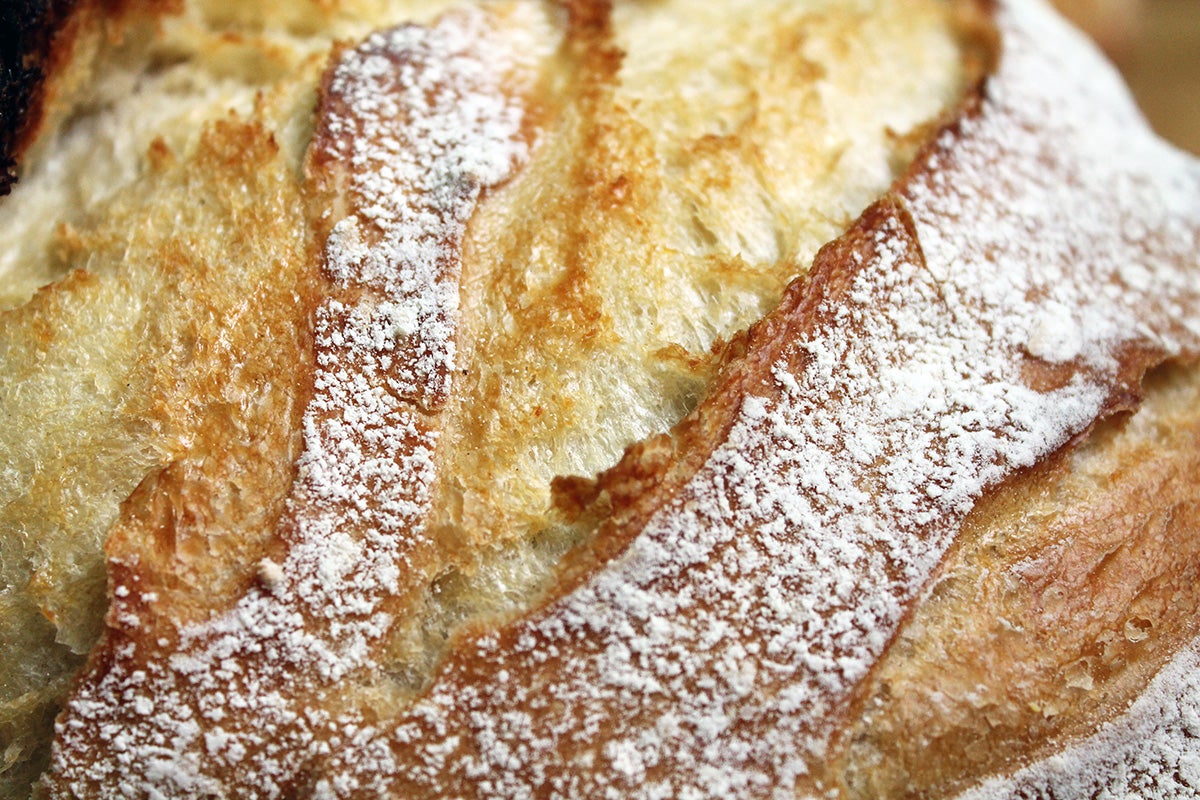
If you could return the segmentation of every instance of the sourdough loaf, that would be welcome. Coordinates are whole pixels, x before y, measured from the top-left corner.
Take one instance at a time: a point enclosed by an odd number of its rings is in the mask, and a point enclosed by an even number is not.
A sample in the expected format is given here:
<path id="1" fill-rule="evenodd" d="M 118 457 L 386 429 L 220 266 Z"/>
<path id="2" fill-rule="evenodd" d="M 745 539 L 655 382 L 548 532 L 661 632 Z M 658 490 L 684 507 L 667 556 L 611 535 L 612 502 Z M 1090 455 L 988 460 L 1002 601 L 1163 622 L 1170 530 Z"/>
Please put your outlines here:
<path id="1" fill-rule="evenodd" d="M 61 797 L 857 797 L 1185 795 L 1197 789 L 1197 440 L 1200 166 L 1151 137 L 1109 66 L 1040 2 L 615 3 L 363 3 L 80 5 L 64 12 L 62 49 L 13 193 L 0 206 L 3 251 L 4 550 L 3 779 L 7 794 Z"/>

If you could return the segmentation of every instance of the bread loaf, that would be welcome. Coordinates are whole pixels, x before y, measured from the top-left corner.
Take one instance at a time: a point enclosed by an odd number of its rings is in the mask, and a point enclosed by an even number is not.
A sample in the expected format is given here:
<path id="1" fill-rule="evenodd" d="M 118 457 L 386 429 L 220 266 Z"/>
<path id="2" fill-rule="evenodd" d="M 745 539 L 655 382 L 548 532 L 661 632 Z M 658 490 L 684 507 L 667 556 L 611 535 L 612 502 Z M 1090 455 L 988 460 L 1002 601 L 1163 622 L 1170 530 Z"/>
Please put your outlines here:
<path id="1" fill-rule="evenodd" d="M 1200 299 L 1200 164 L 1153 138 L 1109 65 L 1039 0 L 730 2 L 226 3 L 79 5 L 55 13 L 37 116 L 24 119 L 18 182 L 0 207 L 5 307 L 0 317 L 3 595 L 2 789 L 12 797 L 996 797 L 1189 796 L 1200 787 L 1197 617 Z"/>

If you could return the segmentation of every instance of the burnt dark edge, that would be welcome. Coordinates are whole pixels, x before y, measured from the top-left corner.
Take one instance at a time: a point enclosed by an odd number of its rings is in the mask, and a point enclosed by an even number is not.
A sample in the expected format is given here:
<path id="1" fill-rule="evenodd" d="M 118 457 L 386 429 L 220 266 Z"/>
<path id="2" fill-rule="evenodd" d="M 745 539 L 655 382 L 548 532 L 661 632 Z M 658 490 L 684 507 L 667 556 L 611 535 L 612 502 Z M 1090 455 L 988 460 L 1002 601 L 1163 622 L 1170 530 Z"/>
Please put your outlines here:
<path id="1" fill-rule="evenodd" d="M 45 84 L 57 34 L 78 0 L 7 0 L 0 4 L 0 196 L 7 195 L 16 181 L 19 161 L 42 117 Z"/>

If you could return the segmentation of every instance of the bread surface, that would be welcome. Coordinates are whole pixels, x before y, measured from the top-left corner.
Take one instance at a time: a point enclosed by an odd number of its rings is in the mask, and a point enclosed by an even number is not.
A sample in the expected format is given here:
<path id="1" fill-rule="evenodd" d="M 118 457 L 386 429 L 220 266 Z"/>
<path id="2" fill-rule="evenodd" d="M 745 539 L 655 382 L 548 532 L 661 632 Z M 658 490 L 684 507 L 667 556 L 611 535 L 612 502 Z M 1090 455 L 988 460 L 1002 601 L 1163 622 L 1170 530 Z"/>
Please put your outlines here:
<path id="1" fill-rule="evenodd" d="M 1108 67 L 1037 3 L 810 3 L 506 3 L 132 4 L 105 22 L 89 7 L 68 15 L 77 45 L 55 84 L 45 123 L 0 211 L 6 310 L 0 318 L 4 382 L 3 638 L 16 644 L 0 663 L 4 793 L 50 796 L 945 796 L 967 791 L 1073 797 L 1134 788 L 1187 796 L 1190 688 L 1167 710 L 1151 701 L 1183 682 L 1196 633 L 1196 378 L 1200 168 L 1151 139 Z M 1158 751 L 1134 752 L 1102 728 L 1130 721 Z"/>

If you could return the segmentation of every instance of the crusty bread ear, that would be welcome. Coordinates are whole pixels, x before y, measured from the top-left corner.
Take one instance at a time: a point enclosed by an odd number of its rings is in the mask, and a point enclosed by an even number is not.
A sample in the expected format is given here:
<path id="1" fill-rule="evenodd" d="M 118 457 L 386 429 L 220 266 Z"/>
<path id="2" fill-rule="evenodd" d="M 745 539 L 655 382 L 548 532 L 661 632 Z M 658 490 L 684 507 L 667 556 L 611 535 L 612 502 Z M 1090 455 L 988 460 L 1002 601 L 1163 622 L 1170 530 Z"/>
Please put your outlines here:
<path id="1" fill-rule="evenodd" d="M 314 197 L 298 197 L 321 74 L 335 38 L 350 42 L 407 18 L 426 23 L 450 2 L 188 3 L 163 18 L 127 3 L 119 20 L 101 21 L 92 5 L 80 4 L 74 56 L 56 76 L 60 101 L 24 163 L 14 194 L 0 205 L 0 292 L 5 410 L 3 508 L 4 625 L 0 719 L 7 743 L 1 795 L 20 796 L 44 763 L 49 726 L 70 677 L 96 636 L 106 601 L 102 544 L 116 519 L 154 534 L 138 545 L 150 548 L 155 583 L 217 604 L 255 582 L 293 457 L 312 299 L 303 287 L 319 261 L 315 243 L 331 221 L 311 217 Z M 812 11 L 805 3 L 761 4 L 751 18 L 734 4 L 707 4 L 682 15 L 674 5 L 621 4 L 610 29 L 602 4 L 576 4 L 570 19 L 548 4 L 524 3 L 543 18 L 524 33 L 542 62 L 529 116 L 539 141 L 527 170 L 473 218 L 466 241 L 459 352 L 465 374 L 456 375 L 435 526 L 454 555 L 432 580 L 422 613 L 396 623 L 385 659 L 401 697 L 426 682 L 451 632 L 468 620 L 522 605 L 549 580 L 558 559 L 583 533 L 550 507 L 550 484 L 558 474 L 592 475 L 615 462 L 629 441 L 668 428 L 697 402 L 719 356 L 711 351 L 772 306 L 784 284 L 904 167 L 922 129 L 950 105 L 961 83 L 959 53 L 936 2 L 884 7 L 875 16 Z M 219 448 L 232 431 L 251 431 L 261 452 Z M 242 470 L 227 486 L 213 484 L 217 469 Z M 687 99 L 674 87 L 691 82 Z"/>
<path id="2" fill-rule="evenodd" d="M 16 422 L 0 434 L 0 525 L 4 580 L 0 620 L 19 645 L 2 659 L 3 790 L 20 797 L 47 761 L 48 717 L 66 699 L 41 791 L 54 797 L 707 796 L 947 796 L 993 775 L 992 797 L 1059 786 L 1042 756 L 1075 765 L 1077 794 L 1191 778 L 1175 742 L 1192 724 L 1162 713 L 1147 756 L 1095 734 L 1155 671 L 1182 691 L 1196 632 L 1194 467 L 1200 168 L 1151 139 L 1108 67 L 1036 0 L 703 3 L 510 0 L 445 10 L 443 2 L 196 3 L 154 23 L 152 37 L 99 47 L 88 69 L 106 99 L 39 143 L 22 182 L 0 209 L 13 283 L 0 333 L 0 412 Z M 75 651 L 90 647 L 106 600 L 103 633 L 77 675 Z M 98 144 L 114 150 L 109 166 L 87 169 Z M 1071 760 L 1075 740 L 1104 758 Z"/>

